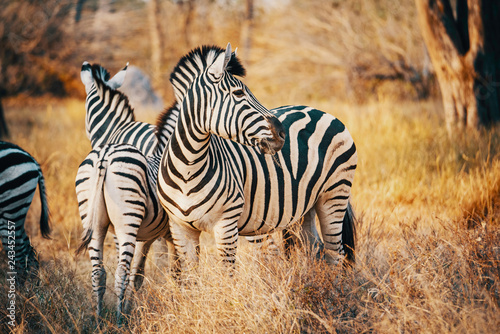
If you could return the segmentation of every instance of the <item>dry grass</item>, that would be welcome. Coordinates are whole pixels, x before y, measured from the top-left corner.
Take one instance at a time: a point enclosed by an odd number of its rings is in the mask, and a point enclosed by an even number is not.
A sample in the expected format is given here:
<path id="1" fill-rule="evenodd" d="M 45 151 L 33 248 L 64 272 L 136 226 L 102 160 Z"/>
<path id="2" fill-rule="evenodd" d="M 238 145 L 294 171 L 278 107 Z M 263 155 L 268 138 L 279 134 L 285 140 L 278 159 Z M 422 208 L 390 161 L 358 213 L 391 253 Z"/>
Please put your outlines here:
<path id="1" fill-rule="evenodd" d="M 440 114 L 440 102 L 404 102 L 399 104 L 379 103 L 361 106 L 331 105 L 317 101 L 310 103 L 332 113 L 345 122 L 356 140 L 360 159 L 353 189 L 353 200 L 358 217 L 357 265 L 350 272 L 311 259 L 301 250 L 297 250 L 289 260 L 281 257 L 271 258 L 255 255 L 244 242 L 238 251 L 237 272 L 231 279 L 219 269 L 209 235 L 204 237 L 200 267 L 188 283 L 179 284 L 152 263 L 148 264 L 146 281 L 125 328 L 115 328 L 113 278 L 115 255 L 112 242 L 107 242 L 108 285 L 103 332 L 135 332 L 223 333 L 254 332 L 282 333 L 361 332 L 396 333 L 447 332 L 472 333 L 490 332 L 500 327 L 500 265 L 498 210 L 500 172 L 499 131 L 492 130 L 466 140 L 452 140 L 447 136 Z M 9 100 L 5 106 L 13 141 L 34 155 L 41 164 L 46 178 L 54 233 L 51 241 L 40 238 L 38 230 L 39 203 L 36 199 L 30 211 L 27 227 L 41 258 L 41 277 L 39 285 L 29 284 L 18 290 L 17 307 L 18 326 L 14 332 L 60 333 L 65 332 L 90 333 L 96 329 L 91 298 L 90 263 L 86 255 L 75 258 L 74 253 L 81 231 L 73 183 L 78 165 L 91 148 L 84 132 L 84 101 L 68 100 L 59 101 L 35 100 L 26 105 L 25 101 Z M 5 309 L 1 309 L 2 332 L 6 332 Z M 0 294 L 1 305 L 7 305 L 6 292 L 3 288 Z"/>
<path id="2" fill-rule="evenodd" d="M 449 138 L 444 126 L 440 101 L 411 102 L 398 100 L 416 98 L 415 87 L 404 81 L 358 80 L 354 75 L 358 69 L 374 72 L 387 69 L 388 64 L 407 64 L 420 71 L 424 65 L 422 38 L 418 32 L 413 0 L 339 1 L 312 1 L 292 0 L 292 6 L 274 11 L 257 8 L 250 51 L 244 50 L 240 32 L 243 9 L 234 2 L 206 1 L 196 9 L 186 35 L 182 32 L 186 9 L 170 2 L 162 2 L 162 25 L 165 41 L 161 75 L 164 84 L 157 87 L 166 98 L 166 104 L 173 100 L 167 77 L 180 56 L 199 44 L 225 45 L 230 40 L 247 65 L 248 76 L 245 80 L 258 98 L 269 108 L 289 104 L 308 104 L 331 113 L 341 119 L 352 133 L 359 152 L 359 163 L 353 188 L 353 201 L 358 218 L 357 263 L 352 271 L 345 271 L 311 259 L 299 249 L 289 259 L 258 256 L 243 242 L 238 251 L 237 272 L 230 279 L 218 267 L 210 235 L 203 235 L 201 265 L 188 283 L 179 284 L 149 261 L 146 280 L 125 328 L 115 328 L 113 284 L 116 252 L 110 239 L 106 244 L 108 284 L 103 332 L 256 333 L 364 333 L 490 333 L 500 328 L 500 206 L 500 132 L 498 128 L 461 138 Z M 46 179 L 54 238 L 48 242 L 39 236 L 38 221 L 40 206 L 36 195 L 26 225 L 31 239 L 41 258 L 40 282 L 19 289 L 16 306 L 18 324 L 14 333 L 92 333 L 96 331 L 90 281 L 91 266 L 88 256 L 73 256 L 82 231 L 74 188 L 74 181 L 78 165 L 91 148 L 84 130 L 84 100 L 18 99 L 3 101 L 12 136 L 9 140 L 24 148 L 40 162 Z M 87 2 L 80 25 L 64 25 L 72 42 L 65 41 L 64 46 L 69 64 L 65 64 L 68 91 L 75 96 L 83 93 L 78 74 L 79 65 L 85 60 L 101 63 L 113 73 L 129 61 L 151 74 L 149 37 L 145 4 L 139 1 L 114 2 L 117 10 L 95 20 L 96 1 Z M 8 304 L 7 292 L 4 288 L 6 263 L 4 254 L 0 252 L 0 305 Z M 0 332 L 9 332 L 5 311 L 0 309 Z M 378 101 L 362 105 L 346 103 L 346 101 Z M 30 74 L 39 75 L 31 67 Z"/>

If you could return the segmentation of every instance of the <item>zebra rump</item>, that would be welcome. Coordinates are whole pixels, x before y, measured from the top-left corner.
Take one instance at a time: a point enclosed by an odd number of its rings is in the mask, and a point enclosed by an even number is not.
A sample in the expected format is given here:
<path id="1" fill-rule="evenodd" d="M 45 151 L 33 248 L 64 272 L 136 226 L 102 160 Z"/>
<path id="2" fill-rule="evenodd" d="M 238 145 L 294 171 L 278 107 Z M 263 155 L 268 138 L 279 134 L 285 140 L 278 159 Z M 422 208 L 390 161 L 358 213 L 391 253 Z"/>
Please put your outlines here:
<path id="1" fill-rule="evenodd" d="M 106 289 L 106 271 L 103 264 L 104 241 L 108 229 L 115 234 L 118 253 L 118 265 L 115 272 L 115 290 L 118 297 L 117 310 L 117 319 L 120 324 L 122 311 L 128 309 L 125 305 L 129 299 L 125 297 L 126 293 L 134 293 L 126 290 L 130 282 L 137 291 L 142 284 L 146 257 L 152 243 L 159 237 L 166 237 L 169 242 L 168 215 L 160 206 L 155 190 L 158 167 L 161 156 L 157 153 L 147 159 L 136 147 L 126 144 L 108 144 L 91 151 L 79 167 L 75 183 L 76 191 L 83 228 L 82 242 L 76 251 L 76 255 L 88 248 L 92 267 L 92 284 L 97 302 L 97 316 L 102 316 L 103 295 Z"/>
<path id="2" fill-rule="evenodd" d="M 41 212 L 39 224 L 41 234 L 46 239 L 50 239 L 51 230 L 49 221 L 50 217 L 46 193 L 45 182 L 40 166 L 37 162 L 31 155 L 15 144 L 0 141 L 0 233 L 5 251 L 10 249 L 9 241 L 10 240 L 8 222 L 13 222 L 15 225 L 15 251 L 16 268 L 23 270 L 28 270 L 30 266 L 34 266 L 38 269 L 38 261 L 36 257 L 36 252 L 31 245 L 29 238 L 26 234 L 25 229 L 25 220 L 38 184 L 41 207 Z"/>

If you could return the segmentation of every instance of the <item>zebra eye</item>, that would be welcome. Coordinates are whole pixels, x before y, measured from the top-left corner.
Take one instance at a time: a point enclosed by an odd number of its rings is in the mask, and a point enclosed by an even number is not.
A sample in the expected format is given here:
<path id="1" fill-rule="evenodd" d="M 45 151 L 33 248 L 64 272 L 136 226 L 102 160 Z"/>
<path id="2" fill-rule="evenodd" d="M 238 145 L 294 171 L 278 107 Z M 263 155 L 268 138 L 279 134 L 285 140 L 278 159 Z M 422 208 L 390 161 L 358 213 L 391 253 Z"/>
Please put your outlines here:
<path id="1" fill-rule="evenodd" d="M 236 97 L 240 98 L 244 96 L 244 94 L 243 90 L 239 89 L 234 91 L 233 92 L 233 93 Z"/>

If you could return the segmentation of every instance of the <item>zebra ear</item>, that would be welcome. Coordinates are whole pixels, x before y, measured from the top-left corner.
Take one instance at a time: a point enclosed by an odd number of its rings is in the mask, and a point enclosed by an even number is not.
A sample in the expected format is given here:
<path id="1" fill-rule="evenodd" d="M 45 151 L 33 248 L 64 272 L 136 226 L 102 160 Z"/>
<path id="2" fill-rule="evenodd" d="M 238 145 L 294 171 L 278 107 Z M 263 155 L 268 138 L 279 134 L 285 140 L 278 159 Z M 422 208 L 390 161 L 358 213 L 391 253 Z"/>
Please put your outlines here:
<path id="1" fill-rule="evenodd" d="M 119 88 L 123 85 L 126 75 L 126 73 L 129 63 L 127 62 L 126 66 L 121 70 L 107 82 L 107 84 L 110 88 L 114 89 L 118 89 Z"/>
<path id="2" fill-rule="evenodd" d="M 224 72 L 232 56 L 230 43 L 228 43 L 224 54 L 221 53 L 217 58 L 214 63 L 210 66 L 209 71 L 216 79 L 220 78 Z"/>
<path id="3" fill-rule="evenodd" d="M 86 61 L 84 61 L 82 65 L 81 72 L 81 80 L 85 87 L 86 93 L 87 94 L 88 94 L 91 88 L 94 83 L 94 78 L 93 80 L 91 65 Z"/>

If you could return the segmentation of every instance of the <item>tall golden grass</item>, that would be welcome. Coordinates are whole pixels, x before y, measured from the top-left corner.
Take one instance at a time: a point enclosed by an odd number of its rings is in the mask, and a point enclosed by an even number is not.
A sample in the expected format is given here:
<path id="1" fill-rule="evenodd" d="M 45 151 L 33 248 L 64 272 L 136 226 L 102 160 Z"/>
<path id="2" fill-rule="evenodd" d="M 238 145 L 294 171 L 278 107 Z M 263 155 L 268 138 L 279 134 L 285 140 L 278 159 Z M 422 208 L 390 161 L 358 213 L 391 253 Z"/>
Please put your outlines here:
<path id="1" fill-rule="evenodd" d="M 331 104 L 316 100 L 304 102 L 329 112 L 341 119 L 352 133 L 359 151 L 359 163 L 353 188 L 353 201 L 358 219 L 357 262 L 352 271 L 330 266 L 312 258 L 302 249 L 294 250 L 290 258 L 256 255 L 244 241 L 239 249 L 235 276 L 231 278 L 220 269 L 209 235 L 203 238 L 200 266 L 187 284 L 179 284 L 163 269 L 148 261 L 145 283 L 134 301 L 135 305 L 123 329 L 115 327 L 113 278 L 116 253 L 111 239 L 107 241 L 105 250 L 108 275 L 105 320 L 100 332 L 257 333 L 354 333 L 365 332 L 388 333 L 488 333 L 500 329 L 500 231 L 498 222 L 500 179 L 500 136 L 497 128 L 464 138 L 451 139 L 445 129 L 439 101 L 411 102 L 381 102 L 364 105 Z M 84 130 L 84 103 L 80 100 L 31 100 L 27 103 L 17 99 L 6 101 L 5 108 L 12 136 L 10 140 L 24 148 L 40 162 L 46 179 L 53 230 L 53 240 L 43 240 L 38 232 L 39 202 L 36 195 L 26 225 L 33 244 L 41 255 L 40 283 L 31 282 L 19 289 L 16 304 L 17 325 L 13 333 L 92 333 L 96 330 L 90 280 L 91 267 L 88 256 L 75 257 L 74 253 L 82 230 L 74 190 L 74 181 L 78 165 L 91 148 Z M 261 100 L 265 105 L 274 106 L 290 97 L 264 95 Z M 11 330 L 6 323 L 6 309 L 2 306 L 0 313 L 2 333 Z M 0 306 L 7 303 L 6 288 L 0 290 Z M 0 279 L 4 287 L 5 275 L 3 269 Z M 2 260 L 0 267 L 6 269 L 6 261 Z"/>

